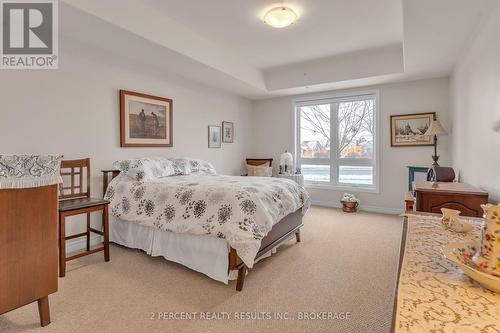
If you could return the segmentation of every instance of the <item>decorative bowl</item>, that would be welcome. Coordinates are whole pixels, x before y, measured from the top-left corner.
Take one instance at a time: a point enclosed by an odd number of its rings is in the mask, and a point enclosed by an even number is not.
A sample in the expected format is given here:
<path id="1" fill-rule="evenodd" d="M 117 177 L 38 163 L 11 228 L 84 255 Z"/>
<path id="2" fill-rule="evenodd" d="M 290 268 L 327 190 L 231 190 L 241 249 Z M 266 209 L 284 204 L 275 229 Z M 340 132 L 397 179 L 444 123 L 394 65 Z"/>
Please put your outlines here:
<path id="1" fill-rule="evenodd" d="M 477 282 L 485 288 L 500 294 L 500 277 L 496 277 L 490 274 L 485 273 L 477 269 L 477 267 L 472 260 L 472 258 L 477 252 L 480 246 L 474 242 L 455 242 L 443 246 L 442 251 L 445 258 L 451 261 L 460 267 L 465 274 Z"/>

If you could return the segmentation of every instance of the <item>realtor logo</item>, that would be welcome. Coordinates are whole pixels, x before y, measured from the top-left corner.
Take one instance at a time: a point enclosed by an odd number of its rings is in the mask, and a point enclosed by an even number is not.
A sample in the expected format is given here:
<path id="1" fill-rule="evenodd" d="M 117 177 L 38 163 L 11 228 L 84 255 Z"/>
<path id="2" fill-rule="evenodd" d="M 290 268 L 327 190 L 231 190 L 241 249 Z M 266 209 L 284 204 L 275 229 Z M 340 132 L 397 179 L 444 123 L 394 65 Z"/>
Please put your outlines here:
<path id="1" fill-rule="evenodd" d="M 1 58 L 0 69 L 57 69 L 58 65 L 58 31 L 57 0 L 36 0 L 26 1 L 0 0 L 1 35 L 1 49 L 0 54 Z"/>

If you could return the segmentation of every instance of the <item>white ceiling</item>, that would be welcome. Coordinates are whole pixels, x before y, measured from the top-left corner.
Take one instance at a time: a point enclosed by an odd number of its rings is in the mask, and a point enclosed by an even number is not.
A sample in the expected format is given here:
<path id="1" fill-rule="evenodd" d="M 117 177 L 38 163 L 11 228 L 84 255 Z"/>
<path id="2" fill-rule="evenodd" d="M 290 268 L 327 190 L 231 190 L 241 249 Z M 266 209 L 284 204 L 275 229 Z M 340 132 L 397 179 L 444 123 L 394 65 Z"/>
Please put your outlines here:
<path id="1" fill-rule="evenodd" d="M 280 1 L 258 0 L 212 0 L 208 1 L 146 0 L 146 3 L 178 22 L 211 41 L 228 46 L 249 64 L 259 69 L 267 69 L 278 66 L 383 46 L 402 42 L 403 38 L 401 0 L 331 0 L 283 1 L 298 13 L 299 19 L 295 24 L 284 29 L 275 29 L 263 23 L 262 18 L 266 11 L 280 4 Z"/>
<path id="2" fill-rule="evenodd" d="M 154 66 L 158 73 L 172 72 L 252 99 L 265 98 L 277 95 L 292 94 L 449 75 L 454 65 L 466 46 L 498 0 L 298 0 L 282 1 L 254 0 L 61 0 L 61 33 L 67 38 L 92 44 L 111 52 L 119 50 L 138 63 Z M 274 29 L 261 22 L 262 15 L 269 9 L 283 3 L 298 11 L 299 19 L 293 26 L 282 29 Z M 93 29 L 80 29 L 91 21 Z"/>

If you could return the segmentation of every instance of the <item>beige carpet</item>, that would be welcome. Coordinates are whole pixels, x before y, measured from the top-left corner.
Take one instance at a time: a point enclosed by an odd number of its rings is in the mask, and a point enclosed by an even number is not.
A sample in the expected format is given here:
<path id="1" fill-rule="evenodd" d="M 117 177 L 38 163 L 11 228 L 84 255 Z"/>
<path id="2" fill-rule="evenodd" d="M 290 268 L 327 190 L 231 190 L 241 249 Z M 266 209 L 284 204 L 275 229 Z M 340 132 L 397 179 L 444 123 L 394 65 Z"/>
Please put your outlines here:
<path id="1" fill-rule="evenodd" d="M 365 213 L 347 214 L 335 209 L 313 207 L 305 217 L 301 243 L 297 244 L 293 241 L 279 249 L 277 254 L 257 264 L 247 277 L 243 292 L 236 292 L 234 281 L 227 286 L 177 264 L 168 262 L 161 258 L 152 258 L 141 252 L 113 245 L 111 249 L 111 262 L 104 263 L 100 254 L 70 263 L 66 277 L 59 280 L 59 291 L 50 297 L 52 323 L 44 329 L 39 329 L 36 303 L 24 307 L 0 316 L 0 332 L 32 331 L 51 332 L 269 332 L 390 332 L 402 226 L 402 217 Z M 182 312 L 229 312 L 233 318 L 226 320 L 168 320 L 150 319 L 151 313 Z M 351 320 L 297 320 L 299 313 L 312 311 L 334 312 L 351 312 Z M 234 319 L 234 312 L 249 312 L 243 315 L 255 316 L 259 312 L 268 312 L 271 316 L 286 312 L 295 320 L 250 320 Z M 260 314 L 262 319 L 269 314 Z"/>

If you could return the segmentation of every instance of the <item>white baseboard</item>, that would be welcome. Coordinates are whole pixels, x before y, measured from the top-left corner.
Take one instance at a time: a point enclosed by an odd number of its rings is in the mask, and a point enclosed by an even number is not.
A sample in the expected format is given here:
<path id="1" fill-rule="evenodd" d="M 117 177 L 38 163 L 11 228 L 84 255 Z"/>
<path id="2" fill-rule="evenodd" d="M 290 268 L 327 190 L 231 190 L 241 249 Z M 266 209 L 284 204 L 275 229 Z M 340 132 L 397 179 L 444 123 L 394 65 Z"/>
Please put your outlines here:
<path id="1" fill-rule="evenodd" d="M 85 237 L 81 237 L 81 238 L 69 240 L 66 241 L 66 253 L 70 253 L 85 250 L 86 248 L 86 239 Z M 90 240 L 91 247 L 96 246 L 102 243 L 102 236 L 98 235 L 91 235 Z"/>
<path id="2" fill-rule="evenodd" d="M 383 207 L 373 206 L 371 206 L 360 204 L 359 209 L 360 210 L 368 212 L 380 213 L 384 214 L 397 215 L 404 213 L 403 209 Z M 340 202 L 336 202 L 316 200 L 311 200 L 312 205 L 327 207 L 338 208 L 342 208 L 342 204 Z"/>

